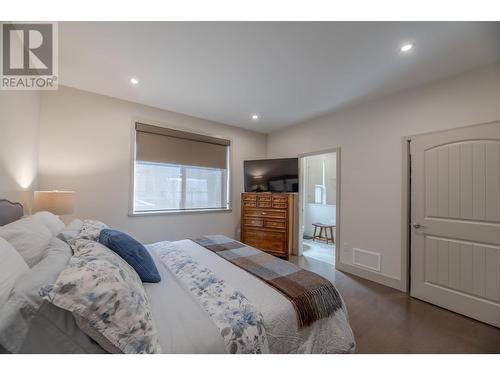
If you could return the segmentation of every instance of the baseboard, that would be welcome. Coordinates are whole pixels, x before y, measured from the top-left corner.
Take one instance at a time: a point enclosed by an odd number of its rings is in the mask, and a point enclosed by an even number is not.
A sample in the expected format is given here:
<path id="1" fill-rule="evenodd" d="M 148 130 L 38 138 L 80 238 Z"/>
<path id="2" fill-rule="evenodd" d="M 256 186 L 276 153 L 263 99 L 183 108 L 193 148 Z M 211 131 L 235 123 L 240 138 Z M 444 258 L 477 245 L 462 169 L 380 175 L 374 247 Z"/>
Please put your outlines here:
<path id="1" fill-rule="evenodd" d="M 337 270 L 357 276 L 401 291 L 406 292 L 406 288 L 402 280 L 398 279 L 378 273 L 373 271 L 348 264 L 340 262 L 336 266 Z"/>

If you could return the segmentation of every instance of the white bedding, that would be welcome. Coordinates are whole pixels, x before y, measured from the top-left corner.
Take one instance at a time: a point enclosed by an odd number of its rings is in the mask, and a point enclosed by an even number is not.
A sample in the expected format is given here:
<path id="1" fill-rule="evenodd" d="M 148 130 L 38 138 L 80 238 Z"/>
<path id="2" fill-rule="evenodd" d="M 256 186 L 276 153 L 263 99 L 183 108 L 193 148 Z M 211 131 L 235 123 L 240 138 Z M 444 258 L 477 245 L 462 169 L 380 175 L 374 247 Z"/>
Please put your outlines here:
<path id="1" fill-rule="evenodd" d="M 183 240 L 174 242 L 178 247 L 244 294 L 247 299 L 262 313 L 271 353 L 346 353 L 354 351 L 354 340 L 352 332 L 347 321 L 347 312 L 339 311 L 328 318 L 319 320 L 307 327 L 298 330 L 296 314 L 291 303 L 279 292 L 254 276 L 223 259 L 214 253 L 189 240 Z M 153 314 L 162 348 L 165 353 L 226 353 L 225 346 L 219 331 L 208 315 L 198 304 L 189 291 L 185 290 L 170 271 L 158 258 L 153 247 L 147 246 L 151 253 L 162 278 L 162 282 L 155 284 L 144 283 L 147 292 L 150 296 Z"/>

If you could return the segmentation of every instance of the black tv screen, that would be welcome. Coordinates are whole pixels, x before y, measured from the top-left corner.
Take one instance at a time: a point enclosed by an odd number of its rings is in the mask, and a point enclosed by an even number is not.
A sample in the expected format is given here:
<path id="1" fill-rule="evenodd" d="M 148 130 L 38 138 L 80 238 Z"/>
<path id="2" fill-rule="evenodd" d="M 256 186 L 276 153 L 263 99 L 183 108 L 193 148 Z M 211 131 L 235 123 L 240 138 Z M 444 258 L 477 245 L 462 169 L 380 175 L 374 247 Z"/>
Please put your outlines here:
<path id="1" fill-rule="evenodd" d="M 244 174 L 245 192 L 298 192 L 299 186 L 298 158 L 287 158 L 283 159 L 250 160 L 244 161 Z"/>

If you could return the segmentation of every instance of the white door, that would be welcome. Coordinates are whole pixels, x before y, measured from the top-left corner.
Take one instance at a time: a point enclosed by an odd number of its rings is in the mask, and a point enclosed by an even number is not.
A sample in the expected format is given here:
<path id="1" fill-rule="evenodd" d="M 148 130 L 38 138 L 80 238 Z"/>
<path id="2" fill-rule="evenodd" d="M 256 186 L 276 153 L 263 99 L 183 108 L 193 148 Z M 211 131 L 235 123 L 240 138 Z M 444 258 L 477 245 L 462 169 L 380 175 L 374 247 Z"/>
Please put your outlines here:
<path id="1" fill-rule="evenodd" d="M 493 325 L 500 328 L 500 122 L 413 137 L 411 141 L 411 184 L 412 188 L 411 207 L 412 224 L 411 251 L 411 292 L 412 296 Z"/>

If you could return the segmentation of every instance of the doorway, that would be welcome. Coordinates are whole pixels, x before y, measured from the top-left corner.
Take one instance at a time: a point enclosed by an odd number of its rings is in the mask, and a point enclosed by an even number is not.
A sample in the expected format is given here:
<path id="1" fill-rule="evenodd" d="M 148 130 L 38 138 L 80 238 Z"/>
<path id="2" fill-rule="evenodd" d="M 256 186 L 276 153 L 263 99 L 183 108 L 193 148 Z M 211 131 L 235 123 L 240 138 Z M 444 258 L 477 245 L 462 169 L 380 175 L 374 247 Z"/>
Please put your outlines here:
<path id="1" fill-rule="evenodd" d="M 339 149 L 300 156 L 301 176 L 300 212 L 299 255 L 334 266 L 336 262 L 337 245 L 338 237 L 337 233 L 338 191 L 338 157 Z"/>
<path id="2" fill-rule="evenodd" d="M 495 326 L 500 328 L 500 122 L 497 122 L 412 137 L 410 142 L 411 166 L 411 295 L 415 297 Z"/>

